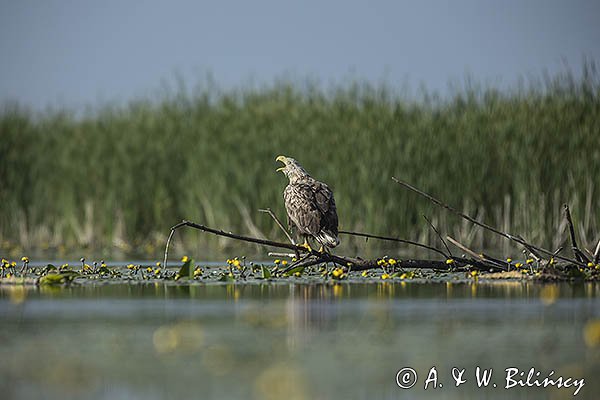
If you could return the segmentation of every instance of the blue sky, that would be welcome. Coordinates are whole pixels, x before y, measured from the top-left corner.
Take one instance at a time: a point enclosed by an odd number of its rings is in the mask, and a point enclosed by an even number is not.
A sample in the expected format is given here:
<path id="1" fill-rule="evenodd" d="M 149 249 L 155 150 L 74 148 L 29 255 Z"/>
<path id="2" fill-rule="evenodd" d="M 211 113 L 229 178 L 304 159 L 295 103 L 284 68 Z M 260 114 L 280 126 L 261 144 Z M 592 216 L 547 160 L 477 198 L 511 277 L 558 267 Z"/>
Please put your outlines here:
<path id="1" fill-rule="evenodd" d="M 41 110 L 47 105 L 77 107 L 155 95 L 164 81 L 172 83 L 177 73 L 192 87 L 210 72 L 218 86 L 225 88 L 266 83 L 282 77 L 317 79 L 325 86 L 351 78 L 360 78 L 375 82 L 385 81 L 398 88 L 423 86 L 447 94 L 449 81 L 462 82 L 467 74 L 481 82 L 503 87 L 514 85 L 520 77 L 564 70 L 565 61 L 575 72 L 580 68 L 584 56 L 600 62 L 600 1 L 509 0 L 499 1 L 296 1 L 257 0 L 249 1 L 60 1 L 0 0 L 0 102 L 15 100 Z"/>

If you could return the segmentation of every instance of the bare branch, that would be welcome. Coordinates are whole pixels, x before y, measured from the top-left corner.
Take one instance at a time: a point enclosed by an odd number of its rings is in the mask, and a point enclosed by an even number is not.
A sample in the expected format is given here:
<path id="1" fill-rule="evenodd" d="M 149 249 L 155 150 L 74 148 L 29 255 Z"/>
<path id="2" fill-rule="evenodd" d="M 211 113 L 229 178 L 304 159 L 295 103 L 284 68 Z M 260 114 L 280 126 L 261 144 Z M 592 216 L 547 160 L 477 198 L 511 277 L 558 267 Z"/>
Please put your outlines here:
<path id="1" fill-rule="evenodd" d="M 370 238 L 387 241 L 392 241 L 411 245 L 427 249 L 435 252 L 445 257 L 443 258 L 448 258 L 446 254 L 439 250 L 433 247 L 420 243 L 404 239 L 383 236 L 351 231 L 340 230 L 339 233 L 354 236 L 361 237 Z"/>
<path id="2" fill-rule="evenodd" d="M 423 217 L 429 225 L 434 231 L 444 246 L 448 252 L 448 256 L 446 257 L 452 257 L 452 253 L 450 249 L 445 241 L 442 237 L 439 232 L 430 220 L 424 215 L 423 216 Z"/>
<path id="3" fill-rule="evenodd" d="M 567 204 L 564 204 L 563 207 L 565 215 L 569 230 L 572 249 L 573 253 L 575 257 L 579 262 L 588 264 L 589 260 L 578 247 L 576 240 L 575 232 L 573 224 L 569 207 Z"/>
<path id="4" fill-rule="evenodd" d="M 279 227 L 284 233 L 286 237 L 287 237 L 291 244 L 296 245 L 295 241 L 289 233 L 284 227 L 278 217 L 274 214 L 270 208 L 265 208 L 267 209 L 259 209 L 260 212 L 267 213 L 269 214 Z"/>
<path id="5" fill-rule="evenodd" d="M 400 185 L 424 197 L 439 206 L 448 210 L 472 223 L 524 246 L 535 250 L 548 256 L 553 256 L 552 252 L 543 248 L 530 244 L 518 236 L 503 232 L 487 224 L 480 222 L 473 218 L 444 203 L 428 194 L 416 188 L 411 185 L 396 178 L 392 177 L 393 180 Z M 562 260 L 576 265 L 585 266 L 585 264 L 577 260 L 562 256 L 556 255 L 555 257 Z"/>

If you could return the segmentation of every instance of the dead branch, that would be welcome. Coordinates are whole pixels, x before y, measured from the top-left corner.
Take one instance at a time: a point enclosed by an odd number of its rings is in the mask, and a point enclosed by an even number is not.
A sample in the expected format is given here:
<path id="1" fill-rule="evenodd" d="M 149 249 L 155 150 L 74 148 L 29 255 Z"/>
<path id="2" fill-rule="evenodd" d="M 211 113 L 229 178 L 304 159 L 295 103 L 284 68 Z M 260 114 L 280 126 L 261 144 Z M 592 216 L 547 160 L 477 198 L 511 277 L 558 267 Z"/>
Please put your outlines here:
<path id="1" fill-rule="evenodd" d="M 351 231 L 340 230 L 338 233 L 343 234 L 360 237 L 370 238 L 387 241 L 392 241 L 400 243 L 403 243 L 423 248 L 433 251 L 447 258 L 449 257 L 440 250 L 430 246 L 420 243 L 404 239 L 383 236 Z"/>
<path id="2" fill-rule="evenodd" d="M 569 230 L 572 249 L 574 255 L 577 260 L 581 263 L 588 264 L 589 260 L 585 255 L 579 248 L 577 244 L 574 227 L 573 224 L 569 207 L 567 204 L 564 204 L 563 207 L 565 215 Z"/>
<path id="3" fill-rule="evenodd" d="M 497 268 L 502 270 L 506 270 L 505 263 L 490 256 L 488 256 L 482 253 L 477 253 L 467 247 L 451 237 L 447 235 L 446 239 L 455 246 L 462 250 L 466 253 L 479 260 L 484 263 L 490 263 L 489 267 L 493 268 Z"/>
<path id="4" fill-rule="evenodd" d="M 430 220 L 424 215 L 423 216 L 423 217 L 436 234 L 448 252 L 448 256 L 446 257 L 450 258 L 452 257 L 452 253 L 450 249 L 445 240 L 444 240 L 439 232 Z"/>
<path id="5" fill-rule="evenodd" d="M 300 266 L 308 266 L 323 263 L 331 263 L 357 271 L 372 269 L 380 267 L 379 263 L 380 259 L 368 260 L 336 255 L 325 252 L 322 253 L 314 250 L 309 251 L 305 248 L 301 246 L 245 236 L 223 231 L 185 220 L 172 227 L 166 244 L 164 256 L 164 268 L 166 272 L 168 265 L 168 254 L 169 246 L 175 231 L 181 227 L 186 226 L 219 236 L 261 245 L 292 250 L 304 255 L 298 262 L 287 268 L 287 270 Z M 452 264 L 447 263 L 446 260 L 441 261 L 437 260 L 398 260 L 396 266 L 400 268 L 407 268 L 430 269 L 446 271 L 452 270 L 457 267 L 461 267 L 470 266 L 474 268 L 483 270 L 494 269 L 503 269 L 478 260 L 472 260 L 460 258 L 456 258 Z"/>
<path id="6" fill-rule="evenodd" d="M 406 188 L 424 197 L 440 207 L 444 208 L 476 225 L 522 245 L 529 249 L 530 248 L 540 253 L 544 253 L 548 256 L 552 256 L 553 252 L 529 243 L 524 240 L 519 236 L 504 232 L 484 223 L 480 222 L 466 214 L 459 211 L 451 206 L 416 188 L 411 185 L 392 176 L 393 181 Z M 580 266 L 586 266 L 581 261 L 562 256 L 556 255 L 555 258 Z"/>
<path id="7" fill-rule="evenodd" d="M 267 209 L 259 209 L 259 211 L 264 213 L 268 213 L 278 226 L 284 233 L 287 238 L 290 242 L 291 244 L 296 245 L 295 241 L 289 233 L 287 229 L 285 229 L 283 225 L 279 219 L 273 212 L 270 208 L 265 208 Z"/>

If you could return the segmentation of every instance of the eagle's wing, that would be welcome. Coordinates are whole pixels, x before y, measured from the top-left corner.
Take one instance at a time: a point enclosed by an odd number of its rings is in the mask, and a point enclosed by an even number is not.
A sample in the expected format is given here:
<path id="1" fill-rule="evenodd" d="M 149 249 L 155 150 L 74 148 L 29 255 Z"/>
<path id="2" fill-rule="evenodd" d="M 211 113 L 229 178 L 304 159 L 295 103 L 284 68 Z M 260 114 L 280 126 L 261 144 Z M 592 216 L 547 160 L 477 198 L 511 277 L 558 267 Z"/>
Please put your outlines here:
<path id="1" fill-rule="evenodd" d="M 314 188 L 315 200 L 318 208 L 322 215 L 321 222 L 321 228 L 336 236 L 338 235 L 338 219 L 336 206 L 333 193 L 329 187 L 324 183 L 315 180 Z"/>
<path id="2" fill-rule="evenodd" d="M 319 233 L 321 229 L 321 222 L 323 214 L 319 207 L 315 197 L 315 193 L 311 185 L 305 183 L 289 184 L 284 191 L 284 203 L 289 220 L 297 227 L 300 233 L 314 235 Z"/>

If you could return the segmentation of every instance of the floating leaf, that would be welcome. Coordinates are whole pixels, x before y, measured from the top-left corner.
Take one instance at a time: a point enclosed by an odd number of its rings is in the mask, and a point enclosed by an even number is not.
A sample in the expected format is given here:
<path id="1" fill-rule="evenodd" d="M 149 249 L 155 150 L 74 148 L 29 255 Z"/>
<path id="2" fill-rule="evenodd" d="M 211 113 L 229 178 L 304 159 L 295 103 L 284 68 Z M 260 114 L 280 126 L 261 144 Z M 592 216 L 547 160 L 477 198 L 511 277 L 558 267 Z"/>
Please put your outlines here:
<path id="1" fill-rule="evenodd" d="M 60 285 L 64 283 L 65 281 L 65 277 L 61 274 L 47 274 L 39 279 L 39 284 L 40 286 L 53 285 Z"/>
<path id="2" fill-rule="evenodd" d="M 39 286 L 69 284 L 76 278 L 80 276 L 80 274 L 74 271 L 67 271 L 59 273 L 51 273 L 41 277 L 38 282 Z"/>
<path id="3" fill-rule="evenodd" d="M 55 265 L 51 264 L 47 264 L 47 266 L 42 270 L 43 274 L 47 274 L 50 271 L 56 271 L 57 269 L 57 267 Z"/>
<path id="4" fill-rule="evenodd" d="M 304 272 L 305 268 L 304 266 L 298 266 L 288 270 L 285 274 L 285 276 L 291 276 L 297 273 L 301 274 Z"/>

